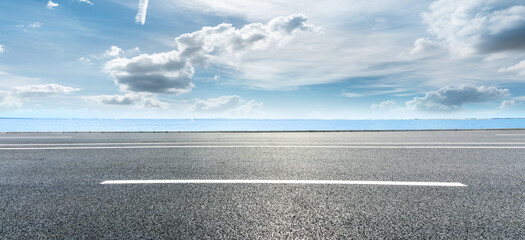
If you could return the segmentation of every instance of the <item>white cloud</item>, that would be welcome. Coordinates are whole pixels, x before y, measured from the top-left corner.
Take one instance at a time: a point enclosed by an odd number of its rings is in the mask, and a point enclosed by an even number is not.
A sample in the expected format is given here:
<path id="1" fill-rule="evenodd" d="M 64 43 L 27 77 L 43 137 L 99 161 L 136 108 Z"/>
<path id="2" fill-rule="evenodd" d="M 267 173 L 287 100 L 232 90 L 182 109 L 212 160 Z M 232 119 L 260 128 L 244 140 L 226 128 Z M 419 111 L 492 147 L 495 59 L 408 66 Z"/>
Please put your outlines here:
<path id="1" fill-rule="evenodd" d="M 224 83 L 237 86 L 242 85 L 253 88 L 276 89 L 295 89 L 296 87 L 337 82 L 358 82 L 363 76 L 378 76 L 379 78 L 370 81 L 386 83 L 396 81 L 401 85 L 408 85 L 419 90 L 430 86 L 437 87 L 457 84 L 458 75 L 463 84 L 483 85 L 524 80 L 510 77 L 502 78 L 496 69 L 515 63 L 516 51 L 503 51 L 497 53 L 507 55 L 503 61 L 485 61 L 480 58 L 463 59 L 452 57 L 448 54 L 450 45 L 445 39 L 424 31 L 429 25 L 422 24 L 421 12 L 430 12 L 429 5 L 434 1 L 378 0 L 361 1 L 357 0 L 335 0 L 331 1 L 297 0 L 282 1 L 232 0 L 158 0 L 154 3 L 162 4 L 166 14 L 176 8 L 180 11 L 185 9 L 218 16 L 240 18 L 246 21 L 267 21 L 276 16 L 284 16 L 295 13 L 301 12 L 309 17 L 308 23 L 323 27 L 321 32 L 296 34 L 294 42 L 281 48 L 268 47 L 262 51 L 257 50 L 246 52 L 240 57 L 222 60 L 227 66 L 218 69 Z M 504 9 L 513 6 L 511 0 L 491 1 L 500 6 L 505 5 L 497 9 Z M 487 57 L 494 54 L 475 55 L 477 57 Z M 473 45 L 477 45 L 472 41 L 462 41 Z M 514 5 L 519 4 L 519 0 L 513 0 Z M 460 48 L 449 51 L 454 52 Z"/>
<path id="2" fill-rule="evenodd" d="M 112 47 L 108 50 L 106 50 L 104 56 L 109 57 L 117 57 L 121 54 L 123 50 L 120 48 L 116 46 L 110 46 Z"/>
<path id="3" fill-rule="evenodd" d="M 520 103 L 515 100 L 505 100 L 503 101 L 502 101 L 499 108 L 502 109 L 507 109 L 517 105 L 520 104 Z"/>
<path id="4" fill-rule="evenodd" d="M 352 21 L 364 14 L 370 14 L 384 11 L 397 12 L 403 12 L 408 10 L 405 4 L 410 4 L 411 7 L 426 4 L 417 2 L 402 0 L 371 0 L 367 1 L 357 0 L 332 0 L 328 1 L 308 0 L 267 1 L 253 0 L 245 0 L 241 1 L 235 0 L 157 0 L 165 5 L 166 8 L 188 8 L 192 10 L 209 13 L 213 13 L 220 16 L 234 16 L 243 18 L 252 21 L 265 21 L 277 16 L 289 15 L 298 12 L 302 12 L 314 19 L 330 21 L 336 25 L 335 19 L 340 19 Z"/>
<path id="5" fill-rule="evenodd" d="M 4 51 L 4 45 L 0 45 L 0 53 L 1 55 Z"/>
<path id="6" fill-rule="evenodd" d="M 427 38 L 419 38 L 414 42 L 414 46 L 412 50 L 410 51 L 410 55 L 428 55 L 439 52 L 443 49 L 443 45 L 435 41 L 431 40 Z"/>
<path id="7" fill-rule="evenodd" d="M 257 111 L 261 108 L 263 104 L 253 100 L 247 101 L 236 95 L 230 96 L 223 96 L 216 98 L 211 98 L 204 100 L 197 100 L 189 109 L 194 112 L 207 113 L 251 113 Z"/>
<path id="8" fill-rule="evenodd" d="M 343 96 L 351 98 L 359 97 L 363 96 L 363 94 L 357 93 L 351 93 L 345 92 L 347 93 L 343 93 Z"/>
<path id="9" fill-rule="evenodd" d="M 123 95 L 105 95 L 93 96 L 83 97 L 87 101 L 94 102 L 103 104 L 116 105 L 131 105 L 146 108 L 162 108 L 164 109 L 169 107 L 169 104 L 158 100 L 157 95 L 153 94 L 141 93 L 127 93 Z"/>
<path id="10" fill-rule="evenodd" d="M 76 60 L 81 61 L 83 61 L 89 63 L 96 61 L 105 60 L 113 58 L 122 57 L 130 57 L 137 56 L 137 54 L 140 54 L 140 49 L 137 47 L 131 49 L 125 50 L 122 49 L 117 46 L 112 46 L 102 54 L 91 54 L 87 56 L 81 57 Z"/>
<path id="11" fill-rule="evenodd" d="M 442 40 L 448 45 L 450 50 L 455 54 L 462 57 L 480 53 L 493 53 L 502 51 L 525 50 L 525 5 L 520 5 L 515 1 L 472 0 L 440 0 L 433 3 L 430 7 L 430 11 L 423 14 L 423 18 L 429 27 L 429 30 L 437 39 Z"/>
<path id="12" fill-rule="evenodd" d="M 6 72 L 0 71 L 0 82 L 3 84 L 0 84 L 0 91 L 5 90 L 9 90 L 14 87 L 19 86 L 34 85 L 43 83 L 42 82 L 42 80 L 38 78 L 32 78 L 21 76 L 16 75 Z"/>
<path id="13" fill-rule="evenodd" d="M 52 9 L 59 6 L 59 4 L 51 1 L 48 1 L 47 6 L 48 9 Z"/>
<path id="14" fill-rule="evenodd" d="M 413 96 L 414 94 L 414 90 L 409 88 L 398 88 L 394 86 L 390 86 L 386 87 L 382 85 L 368 85 L 366 89 L 360 89 L 361 92 L 357 93 L 343 93 L 343 97 L 344 96 L 351 98 L 367 96 L 387 95 L 398 96 Z"/>
<path id="15" fill-rule="evenodd" d="M 505 68 L 500 68 L 499 71 L 502 72 L 515 72 L 519 75 L 525 75 L 525 60 L 522 61 L 512 66 Z"/>
<path id="16" fill-rule="evenodd" d="M 136 57 L 130 59 L 126 58 L 117 58 L 107 62 L 104 70 L 114 77 L 116 84 L 120 86 L 123 91 L 145 92 L 158 93 L 173 93 L 177 94 L 190 91 L 193 86 L 191 79 L 194 73 L 194 68 L 188 60 L 180 57 L 179 51 L 172 51 L 170 52 L 160 53 L 148 55 L 149 54 L 142 54 Z"/>
<path id="17" fill-rule="evenodd" d="M 76 60 L 80 61 L 84 61 L 89 63 L 90 61 L 91 63 L 91 59 L 88 57 L 81 57 Z"/>
<path id="18" fill-rule="evenodd" d="M 290 16 L 275 18 L 266 24 L 256 23 L 248 24 L 239 29 L 224 23 L 214 27 L 204 27 L 198 31 L 178 36 L 175 40 L 178 49 L 172 51 L 153 54 L 144 54 L 131 58 L 117 58 L 105 63 L 105 71 L 115 78 L 115 82 L 124 91 L 159 93 L 181 93 L 190 91 L 193 86 L 191 81 L 194 74 L 194 65 L 206 66 L 211 63 L 234 66 L 237 59 L 247 51 L 264 49 L 272 44 L 279 46 L 290 40 L 295 33 L 300 31 L 313 30 L 314 27 L 305 23 L 307 19 L 303 14 L 295 14 Z"/>
<path id="19" fill-rule="evenodd" d="M 135 21 L 138 23 L 141 23 L 143 26 L 145 23 L 146 17 L 148 5 L 149 0 L 139 0 L 137 11 L 137 13 L 135 17 Z"/>
<path id="20" fill-rule="evenodd" d="M 427 92 L 424 97 L 416 97 L 412 100 L 406 102 L 407 107 L 418 110 L 431 111 L 450 111 L 460 109 L 463 104 L 468 103 L 481 103 L 500 99 L 510 95 L 508 89 L 500 89 L 493 87 L 479 86 L 481 87 L 469 86 L 463 86 L 459 87 L 444 87 L 436 91 Z"/>
<path id="21" fill-rule="evenodd" d="M 82 90 L 79 88 L 75 88 L 61 85 L 57 84 L 41 84 L 37 85 L 19 86 L 13 88 L 13 93 L 17 95 L 21 95 L 25 96 L 32 95 L 43 95 L 64 94 L 68 94 Z"/>
<path id="22" fill-rule="evenodd" d="M 13 96 L 10 92 L 0 91 L 0 107 L 3 108 L 19 107 L 23 104 L 22 103 L 17 97 Z"/>
<path id="23" fill-rule="evenodd" d="M 0 91 L 0 107 L 20 107 L 27 101 L 33 101 L 36 99 L 38 100 L 44 97 L 69 94 L 80 90 L 82 89 L 70 87 L 57 84 L 37 84 L 34 85 L 17 86 L 8 91 Z"/>
<path id="24" fill-rule="evenodd" d="M 94 5 L 93 4 L 91 1 L 87 0 L 79 0 L 80 3 L 85 3 L 90 5 Z"/>
<path id="25" fill-rule="evenodd" d="M 513 99 L 520 100 L 521 101 L 525 101 L 525 96 L 519 96 L 517 97 L 513 97 Z"/>
<path id="26" fill-rule="evenodd" d="M 386 100 L 388 101 L 384 101 L 378 104 L 372 104 L 371 107 L 373 109 L 385 109 L 394 107 L 396 105 L 395 101 L 391 100 Z"/>
<path id="27" fill-rule="evenodd" d="M 27 26 L 30 28 L 40 28 L 43 24 L 39 22 L 34 22 L 30 24 Z"/>

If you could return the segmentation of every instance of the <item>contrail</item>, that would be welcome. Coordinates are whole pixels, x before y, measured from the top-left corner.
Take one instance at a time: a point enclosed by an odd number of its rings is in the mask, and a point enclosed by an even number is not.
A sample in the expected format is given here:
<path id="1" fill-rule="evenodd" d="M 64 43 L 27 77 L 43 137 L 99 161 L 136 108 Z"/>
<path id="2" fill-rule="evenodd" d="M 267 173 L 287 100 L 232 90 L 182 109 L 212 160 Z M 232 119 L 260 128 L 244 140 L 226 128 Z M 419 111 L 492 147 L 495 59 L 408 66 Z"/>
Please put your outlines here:
<path id="1" fill-rule="evenodd" d="M 148 4 L 149 0 L 139 0 L 138 8 L 136 18 L 135 16 L 135 20 L 137 23 L 141 23 L 143 26 L 145 23 L 146 17 Z"/>

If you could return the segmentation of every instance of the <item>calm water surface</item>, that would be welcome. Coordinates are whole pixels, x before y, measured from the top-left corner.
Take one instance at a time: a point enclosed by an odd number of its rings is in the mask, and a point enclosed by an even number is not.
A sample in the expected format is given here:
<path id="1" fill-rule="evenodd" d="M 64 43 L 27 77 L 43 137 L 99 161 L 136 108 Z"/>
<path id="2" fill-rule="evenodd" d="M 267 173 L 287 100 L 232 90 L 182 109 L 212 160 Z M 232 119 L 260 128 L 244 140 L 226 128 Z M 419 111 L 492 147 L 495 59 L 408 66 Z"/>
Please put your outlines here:
<path id="1" fill-rule="evenodd" d="M 0 119 L 0 132 L 52 132 L 75 131 L 257 131 L 286 130 L 410 130 L 433 129 L 488 129 L 511 128 L 525 128 L 525 119 L 476 119 L 454 120 L 303 120 L 299 119 L 291 120 L 257 120 L 237 119 L 233 120 L 227 119 L 187 119 L 123 119 L 119 120 L 111 119 L 17 119 Z"/>

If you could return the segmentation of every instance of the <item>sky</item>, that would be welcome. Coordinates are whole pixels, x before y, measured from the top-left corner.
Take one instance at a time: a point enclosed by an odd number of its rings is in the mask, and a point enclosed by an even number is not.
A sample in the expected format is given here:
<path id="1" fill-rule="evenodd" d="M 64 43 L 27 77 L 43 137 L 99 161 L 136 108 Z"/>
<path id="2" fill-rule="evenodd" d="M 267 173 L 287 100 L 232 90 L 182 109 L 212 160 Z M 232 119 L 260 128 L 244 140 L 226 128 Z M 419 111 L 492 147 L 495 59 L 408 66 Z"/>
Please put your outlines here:
<path id="1" fill-rule="evenodd" d="M 329 0 L 325 1 L 309 0 L 267 1 L 199 0 L 22 0 L 0 2 L 0 117 L 78 118 L 229 118 L 282 119 L 393 119 L 490 118 L 525 117 L 525 2 L 521 0 Z"/>

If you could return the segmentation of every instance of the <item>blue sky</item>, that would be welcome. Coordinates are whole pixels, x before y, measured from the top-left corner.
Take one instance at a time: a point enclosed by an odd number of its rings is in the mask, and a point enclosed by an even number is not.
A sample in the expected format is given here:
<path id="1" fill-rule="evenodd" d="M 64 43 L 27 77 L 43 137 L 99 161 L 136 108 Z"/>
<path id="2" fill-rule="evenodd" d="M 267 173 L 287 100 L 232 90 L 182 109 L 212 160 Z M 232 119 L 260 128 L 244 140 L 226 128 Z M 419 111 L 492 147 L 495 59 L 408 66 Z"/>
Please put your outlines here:
<path id="1" fill-rule="evenodd" d="M 50 0 L 0 1 L 0 117 L 148 118 L 287 118 L 348 119 L 464 118 L 525 117 L 525 2 L 517 0 L 441 0 L 433 1 L 377 0 L 362 1 L 342 0 L 317 1 L 303 0 L 276 1 L 190 0 Z"/>

